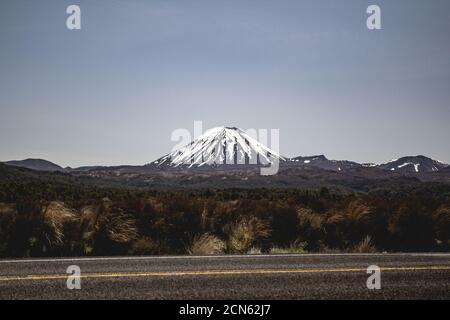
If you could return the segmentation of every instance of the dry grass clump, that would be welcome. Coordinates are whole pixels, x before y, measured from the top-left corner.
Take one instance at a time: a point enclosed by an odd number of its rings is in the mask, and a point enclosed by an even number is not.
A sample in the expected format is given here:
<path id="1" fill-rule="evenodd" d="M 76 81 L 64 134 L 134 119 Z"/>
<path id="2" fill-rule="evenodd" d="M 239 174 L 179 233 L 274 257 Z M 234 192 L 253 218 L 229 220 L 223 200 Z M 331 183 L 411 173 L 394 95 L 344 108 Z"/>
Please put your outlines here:
<path id="1" fill-rule="evenodd" d="M 237 222 L 232 224 L 227 228 L 228 238 L 226 244 L 227 252 L 232 253 L 240 253 L 240 254 L 248 252 L 257 240 L 265 239 L 272 233 L 267 223 L 255 217 L 245 217 Z"/>
<path id="2" fill-rule="evenodd" d="M 306 226 L 314 230 L 321 230 L 323 226 L 324 220 L 323 216 L 320 215 L 313 212 L 311 209 L 302 207 L 297 209 L 297 215 L 299 222 L 300 226 Z"/>
<path id="3" fill-rule="evenodd" d="M 224 252 L 225 246 L 224 242 L 216 236 L 206 233 L 205 234 L 199 235 L 194 238 L 190 246 L 187 251 L 191 255 L 215 255 L 220 254 Z"/>
<path id="4" fill-rule="evenodd" d="M 122 209 L 113 207 L 112 202 L 106 198 L 96 204 L 83 207 L 80 211 L 83 239 L 90 239 L 99 234 L 102 234 L 112 241 L 120 243 L 124 243 L 129 242 L 138 238 L 138 233 L 135 220 L 133 217 L 125 213 Z"/>
<path id="5" fill-rule="evenodd" d="M 307 251 L 306 249 L 307 243 L 302 241 L 296 240 L 288 247 L 273 247 L 271 248 L 269 253 L 272 254 L 297 254 L 306 253 Z"/>
<path id="6" fill-rule="evenodd" d="M 0 216 L 5 215 L 13 215 L 17 214 L 17 210 L 15 204 L 0 203 Z"/>
<path id="7" fill-rule="evenodd" d="M 370 236 L 366 236 L 361 242 L 354 247 L 353 252 L 360 253 L 374 253 L 379 252 L 373 243 L 373 242 Z"/>
<path id="8" fill-rule="evenodd" d="M 370 223 L 372 218 L 372 208 L 371 208 L 360 200 L 356 200 L 351 202 L 350 203 L 345 211 L 346 211 L 345 217 L 350 220 L 355 221 L 359 223 L 366 224 Z"/>
<path id="9" fill-rule="evenodd" d="M 252 255 L 257 255 L 262 254 L 262 252 L 261 248 L 256 247 L 252 247 L 247 253 L 247 254 Z"/>
<path id="10" fill-rule="evenodd" d="M 54 244 L 59 245 L 63 244 L 64 234 L 64 228 L 65 224 L 69 222 L 73 222 L 78 220 L 78 216 L 76 211 L 65 206 L 64 202 L 53 201 L 42 207 L 42 211 L 44 222 L 47 226 L 49 226 L 52 233 L 51 235 L 47 235 L 49 242 Z"/>
<path id="11" fill-rule="evenodd" d="M 135 220 L 131 216 L 127 215 L 121 210 L 120 210 L 108 218 L 106 227 L 108 236 L 110 240 L 121 243 L 126 243 L 138 238 L 138 232 L 136 226 Z"/>

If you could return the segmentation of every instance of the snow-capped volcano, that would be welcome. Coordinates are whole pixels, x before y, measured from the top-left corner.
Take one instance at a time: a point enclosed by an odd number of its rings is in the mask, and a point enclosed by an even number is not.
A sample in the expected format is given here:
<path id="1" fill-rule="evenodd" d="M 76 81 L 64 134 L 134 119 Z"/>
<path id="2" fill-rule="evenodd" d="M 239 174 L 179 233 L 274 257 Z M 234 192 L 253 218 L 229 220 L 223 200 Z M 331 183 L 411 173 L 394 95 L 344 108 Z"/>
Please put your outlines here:
<path id="1" fill-rule="evenodd" d="M 278 153 L 268 148 L 241 129 L 234 127 L 216 127 L 207 131 L 189 144 L 179 149 L 175 150 L 152 163 L 157 166 L 166 165 L 176 167 L 185 165 L 190 167 L 208 165 L 235 164 L 256 164 L 267 165 L 277 160 L 285 160 Z"/>

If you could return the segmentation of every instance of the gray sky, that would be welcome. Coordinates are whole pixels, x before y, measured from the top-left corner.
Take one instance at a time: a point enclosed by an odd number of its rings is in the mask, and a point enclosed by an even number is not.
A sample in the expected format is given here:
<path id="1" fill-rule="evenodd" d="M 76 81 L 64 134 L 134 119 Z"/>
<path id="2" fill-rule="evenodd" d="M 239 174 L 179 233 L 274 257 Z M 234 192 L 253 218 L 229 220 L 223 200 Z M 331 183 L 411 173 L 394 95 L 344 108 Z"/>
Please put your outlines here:
<path id="1" fill-rule="evenodd" d="M 148 163 L 169 152 L 175 143 L 169 138 L 175 128 L 193 129 L 193 120 L 203 120 L 204 129 L 221 125 L 249 128 L 280 128 L 280 152 L 286 156 L 324 154 L 333 159 L 347 159 L 362 162 L 382 162 L 404 155 L 423 154 L 450 163 L 450 40 L 450 0 L 417 1 L 255 0 L 101 0 L 89 1 L 1 0 L 0 5 L 0 161 L 33 157 L 45 158 L 64 166 L 132 164 Z M 66 6 L 79 3 L 82 11 L 82 30 L 70 32 L 66 27 Z M 369 31 L 366 27 L 366 9 L 369 4 L 379 4 L 382 10 L 382 31 Z"/>

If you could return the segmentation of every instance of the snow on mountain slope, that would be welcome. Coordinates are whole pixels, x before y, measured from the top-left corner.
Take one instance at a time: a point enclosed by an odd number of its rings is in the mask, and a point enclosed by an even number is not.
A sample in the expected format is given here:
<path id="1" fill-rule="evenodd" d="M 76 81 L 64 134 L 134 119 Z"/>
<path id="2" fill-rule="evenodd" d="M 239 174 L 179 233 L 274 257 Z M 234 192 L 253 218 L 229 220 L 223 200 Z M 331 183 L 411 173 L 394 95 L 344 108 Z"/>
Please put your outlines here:
<path id="1" fill-rule="evenodd" d="M 387 163 L 379 165 L 381 169 L 393 171 L 403 173 L 414 173 L 433 172 L 437 172 L 446 167 L 447 165 L 443 163 L 421 155 L 417 156 L 408 156 L 393 160 Z"/>
<path id="2" fill-rule="evenodd" d="M 285 160 L 278 153 L 268 148 L 246 133 L 241 129 L 234 127 L 216 127 L 207 131 L 189 144 L 162 157 L 150 164 L 159 166 L 166 165 L 174 167 L 185 166 L 191 167 L 195 166 L 198 167 L 206 165 L 235 164 L 260 164 L 265 165 L 272 163 L 276 160 Z"/>
<path id="3" fill-rule="evenodd" d="M 293 158 L 287 160 L 289 165 L 307 166 L 314 167 L 326 170 L 339 171 L 345 170 L 358 167 L 361 167 L 361 165 L 355 162 L 344 160 L 331 160 L 327 159 L 324 155 L 317 155 L 313 156 L 301 156 Z"/>

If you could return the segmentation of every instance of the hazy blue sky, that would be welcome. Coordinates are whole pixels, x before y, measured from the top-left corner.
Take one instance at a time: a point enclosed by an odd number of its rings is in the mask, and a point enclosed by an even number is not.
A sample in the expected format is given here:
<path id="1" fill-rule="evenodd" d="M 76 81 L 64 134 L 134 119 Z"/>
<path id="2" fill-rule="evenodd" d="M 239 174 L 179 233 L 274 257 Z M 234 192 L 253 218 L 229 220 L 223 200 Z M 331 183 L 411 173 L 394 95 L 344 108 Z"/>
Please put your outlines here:
<path id="1" fill-rule="evenodd" d="M 205 128 L 223 125 L 245 128 L 280 128 L 280 152 L 286 156 L 324 154 L 333 159 L 382 162 L 404 155 L 424 154 L 450 163 L 450 0 L 395 0 L 383 1 L 289 0 L 101 0 L 89 1 L 1 0 L 0 5 L 0 161 L 32 157 L 46 158 L 64 166 L 103 164 L 145 164 L 169 152 L 175 143 L 170 140 L 171 132 L 177 128 L 193 129 L 193 120 L 202 120 Z M 82 31 L 69 31 L 66 27 L 66 6 L 79 3 L 82 11 Z M 366 27 L 366 9 L 369 4 L 379 4 L 382 10 L 382 31 L 369 31 Z"/>

